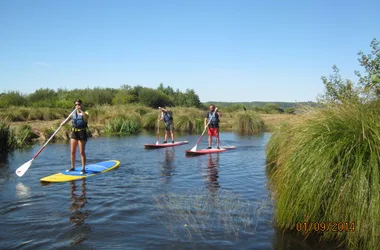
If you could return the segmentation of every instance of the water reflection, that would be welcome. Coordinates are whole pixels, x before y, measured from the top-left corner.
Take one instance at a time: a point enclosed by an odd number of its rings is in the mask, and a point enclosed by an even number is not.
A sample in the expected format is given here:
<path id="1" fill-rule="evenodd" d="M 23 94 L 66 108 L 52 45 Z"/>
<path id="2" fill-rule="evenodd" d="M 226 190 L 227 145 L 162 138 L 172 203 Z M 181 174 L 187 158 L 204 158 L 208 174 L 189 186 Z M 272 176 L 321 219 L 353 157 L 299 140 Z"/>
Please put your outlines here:
<path id="1" fill-rule="evenodd" d="M 20 197 L 18 198 L 24 199 L 30 197 L 30 188 L 21 182 L 16 185 L 16 193 L 17 197 Z"/>
<path id="2" fill-rule="evenodd" d="M 11 174 L 13 174 L 14 173 L 9 173 L 8 168 L 8 155 L 7 153 L 5 154 L 0 154 L 0 184 L 5 182 L 9 180 Z"/>
<path id="3" fill-rule="evenodd" d="M 219 190 L 220 186 L 218 179 L 219 177 L 218 173 L 219 165 L 219 154 L 209 154 L 208 157 L 207 168 L 205 169 L 204 176 L 206 181 L 206 185 L 209 190 L 211 193 L 215 193 Z"/>
<path id="4" fill-rule="evenodd" d="M 168 148 L 167 146 L 164 150 L 164 160 L 162 166 L 161 173 L 162 179 L 164 182 L 168 182 L 169 181 L 171 176 L 172 176 L 175 169 L 174 161 L 175 155 L 175 151 L 174 147 Z"/>
<path id="5" fill-rule="evenodd" d="M 71 195 L 70 200 L 74 201 L 73 202 L 70 207 L 70 211 L 74 211 L 74 214 L 70 217 L 70 221 L 78 225 L 82 224 L 87 217 L 88 217 L 88 211 L 83 212 L 80 210 L 84 207 L 87 202 L 86 193 L 86 187 L 85 179 L 82 179 L 81 189 L 81 193 L 79 196 L 77 193 L 77 187 L 75 181 L 71 181 Z"/>
<path id="6" fill-rule="evenodd" d="M 82 180 L 77 183 L 74 181 L 70 182 L 71 188 L 70 202 L 72 201 L 71 205 L 69 208 L 69 210 L 74 212 L 69 219 L 76 227 L 73 231 L 73 235 L 72 244 L 77 244 L 87 240 L 88 236 L 91 231 L 91 226 L 84 224 L 85 220 L 89 215 L 90 210 L 83 211 L 83 207 L 84 208 L 88 200 L 86 196 L 86 180 L 82 178 Z M 77 184 L 81 182 L 79 190 L 77 190 Z"/>
<path id="7" fill-rule="evenodd" d="M 322 241 L 320 237 L 313 235 L 307 236 L 307 237 L 295 234 L 295 232 L 284 231 L 276 227 L 273 227 L 276 233 L 276 237 L 274 237 L 272 243 L 273 249 L 278 250 L 290 250 L 294 249 L 305 250 L 317 250 L 321 249 L 328 250 L 337 250 L 342 249 L 340 250 L 346 249 L 344 245 L 340 245 L 339 242 L 333 241 Z"/>

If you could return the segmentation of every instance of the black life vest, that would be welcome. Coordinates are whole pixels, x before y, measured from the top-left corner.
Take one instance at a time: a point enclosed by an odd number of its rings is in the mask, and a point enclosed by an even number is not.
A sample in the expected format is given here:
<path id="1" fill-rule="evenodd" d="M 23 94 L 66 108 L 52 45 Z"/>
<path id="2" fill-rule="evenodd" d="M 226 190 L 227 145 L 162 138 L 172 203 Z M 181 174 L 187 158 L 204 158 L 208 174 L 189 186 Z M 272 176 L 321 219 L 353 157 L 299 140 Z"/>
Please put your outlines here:
<path id="1" fill-rule="evenodd" d="M 208 121 L 210 121 L 210 123 L 208 123 L 212 126 L 210 127 L 218 127 L 219 123 L 219 116 L 217 112 L 216 111 L 214 116 L 212 116 L 214 112 L 208 112 Z"/>
<path id="2" fill-rule="evenodd" d="M 173 118 L 172 111 L 168 110 L 167 112 L 163 112 L 163 116 L 164 122 L 174 121 L 173 120 Z"/>

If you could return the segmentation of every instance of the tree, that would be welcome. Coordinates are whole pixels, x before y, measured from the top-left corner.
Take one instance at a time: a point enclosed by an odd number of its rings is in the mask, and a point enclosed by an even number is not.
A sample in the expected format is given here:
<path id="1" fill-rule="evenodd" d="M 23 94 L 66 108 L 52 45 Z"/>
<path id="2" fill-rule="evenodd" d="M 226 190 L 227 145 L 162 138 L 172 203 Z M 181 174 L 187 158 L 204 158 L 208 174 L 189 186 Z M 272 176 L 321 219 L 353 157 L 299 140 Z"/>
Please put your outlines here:
<path id="1" fill-rule="evenodd" d="M 333 74 L 330 75 L 329 78 L 322 76 L 321 78 L 325 87 L 325 92 L 319 99 L 320 102 L 335 103 L 342 103 L 355 101 L 359 101 L 358 89 L 355 87 L 353 82 L 349 80 L 343 80 L 336 65 L 333 65 L 332 70 L 333 68 Z"/>
<path id="2" fill-rule="evenodd" d="M 359 78 L 359 84 L 363 85 L 366 93 L 374 93 L 379 100 L 380 96 L 380 42 L 375 39 L 370 43 L 371 53 L 366 55 L 361 51 L 358 53 L 360 65 L 364 67 L 365 71 L 365 75 L 363 75 L 358 71 L 354 72 Z"/>
<path id="3" fill-rule="evenodd" d="M 27 105 L 27 100 L 24 95 L 23 95 L 18 91 L 9 91 L 6 93 L 1 93 L 0 96 L 0 107 L 5 108 L 3 107 L 16 106 L 22 106 Z"/>
<path id="4" fill-rule="evenodd" d="M 139 90 L 139 102 L 143 104 L 144 105 L 154 108 L 156 108 L 160 106 L 169 106 L 173 105 L 172 101 L 170 99 L 167 95 L 160 91 L 149 88 L 143 88 Z"/>

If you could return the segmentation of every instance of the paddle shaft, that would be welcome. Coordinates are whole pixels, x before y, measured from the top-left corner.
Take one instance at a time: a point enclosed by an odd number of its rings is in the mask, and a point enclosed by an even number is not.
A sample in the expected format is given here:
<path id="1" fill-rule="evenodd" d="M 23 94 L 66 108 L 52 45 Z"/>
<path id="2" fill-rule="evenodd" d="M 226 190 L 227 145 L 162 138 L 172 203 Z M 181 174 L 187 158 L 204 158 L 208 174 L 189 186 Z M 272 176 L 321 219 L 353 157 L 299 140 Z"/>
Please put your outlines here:
<path id="1" fill-rule="evenodd" d="M 157 125 L 157 137 L 156 135 L 157 139 L 157 144 L 159 141 L 159 123 L 160 119 L 159 121 L 160 117 L 160 113 L 158 116 Z"/>

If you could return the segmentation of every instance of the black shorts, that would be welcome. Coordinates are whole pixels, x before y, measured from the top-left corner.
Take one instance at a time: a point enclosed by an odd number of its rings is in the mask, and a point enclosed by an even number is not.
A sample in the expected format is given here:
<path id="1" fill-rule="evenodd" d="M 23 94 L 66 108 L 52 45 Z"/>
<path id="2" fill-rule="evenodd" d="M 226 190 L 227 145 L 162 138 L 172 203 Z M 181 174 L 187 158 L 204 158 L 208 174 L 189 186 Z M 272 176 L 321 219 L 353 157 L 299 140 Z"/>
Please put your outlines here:
<path id="1" fill-rule="evenodd" d="M 168 131 L 174 131 L 174 124 L 171 122 L 167 122 L 169 123 L 165 123 L 165 130 Z"/>
<path id="2" fill-rule="evenodd" d="M 87 137 L 88 137 L 86 129 L 83 130 L 75 132 L 72 132 L 71 135 L 71 139 L 78 140 L 80 140 L 87 141 Z"/>

